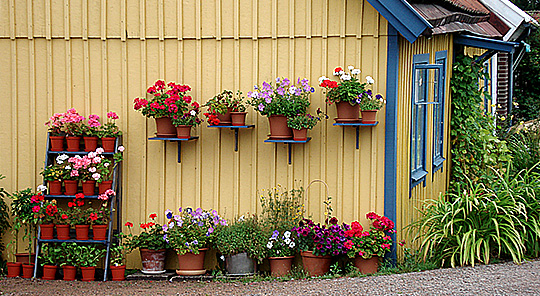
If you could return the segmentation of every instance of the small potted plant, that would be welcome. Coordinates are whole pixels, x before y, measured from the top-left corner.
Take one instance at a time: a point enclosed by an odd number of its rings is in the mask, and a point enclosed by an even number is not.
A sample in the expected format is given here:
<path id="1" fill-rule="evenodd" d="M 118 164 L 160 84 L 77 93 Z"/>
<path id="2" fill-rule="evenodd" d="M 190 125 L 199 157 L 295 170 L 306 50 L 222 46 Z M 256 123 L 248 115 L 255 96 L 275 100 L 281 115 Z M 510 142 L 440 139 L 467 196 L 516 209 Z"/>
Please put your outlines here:
<path id="1" fill-rule="evenodd" d="M 43 202 L 40 206 L 40 210 L 37 212 L 39 216 L 40 220 L 39 222 L 41 239 L 54 239 L 54 232 L 55 224 L 54 224 L 58 217 L 58 209 L 56 200 L 48 200 Z"/>
<path id="2" fill-rule="evenodd" d="M 293 140 L 298 141 L 303 141 L 307 140 L 307 131 L 312 129 L 316 124 L 324 118 L 325 120 L 327 117 L 319 108 L 316 116 L 309 114 L 301 114 L 288 118 L 287 122 L 287 126 L 293 130 Z"/>
<path id="3" fill-rule="evenodd" d="M 72 202 L 68 202 L 68 207 L 69 219 L 71 226 L 74 226 L 76 231 L 76 240 L 89 240 L 89 233 L 90 223 L 89 219 L 88 210 L 83 208 L 85 204 L 84 198 L 84 194 L 78 192 Z"/>
<path id="4" fill-rule="evenodd" d="M 91 114 L 88 118 L 87 122 L 83 124 L 84 135 L 83 138 L 85 146 L 84 151 L 88 152 L 93 151 L 97 148 L 99 131 L 100 131 L 101 124 L 99 121 L 99 116 L 95 114 Z"/>
<path id="5" fill-rule="evenodd" d="M 73 152 L 76 151 L 80 151 L 79 145 L 80 145 L 81 136 L 83 136 L 85 132 L 84 123 L 85 118 L 78 113 L 75 108 L 70 108 L 65 114 L 63 121 L 64 121 L 63 130 L 66 133 L 67 151 Z"/>
<path id="6" fill-rule="evenodd" d="M 211 211 L 202 210 L 200 207 L 195 210 L 187 207 L 184 211 L 180 207 L 178 215 L 173 215 L 172 211 L 168 210 L 164 213 L 169 222 L 162 227 L 166 234 L 166 237 L 171 247 L 175 249 L 178 255 L 179 267 L 176 274 L 183 275 L 196 275 L 205 273 L 204 264 L 205 255 L 213 241 L 215 233 L 215 228 L 219 225 L 226 225 L 227 222 L 219 216 L 215 210 Z"/>
<path id="7" fill-rule="evenodd" d="M 278 230 L 274 230 L 268 240 L 266 244 L 267 251 L 268 257 L 270 263 L 271 275 L 278 277 L 288 275 L 291 269 L 293 260 L 296 253 L 296 238 L 292 236 L 290 231 L 285 231 L 281 234 Z"/>
<path id="8" fill-rule="evenodd" d="M 48 121 L 44 124 L 48 127 L 50 143 L 49 151 L 63 151 L 64 145 L 65 134 L 63 131 L 63 127 L 64 123 L 63 118 L 65 117 L 65 113 L 56 113 L 50 117 Z"/>
<path id="9" fill-rule="evenodd" d="M 95 270 L 97 265 L 103 256 L 106 252 L 106 250 L 98 247 L 98 245 L 94 244 L 89 244 L 87 245 L 77 245 L 75 258 L 76 264 L 81 269 L 82 277 L 82 281 L 95 281 Z"/>
<path id="10" fill-rule="evenodd" d="M 168 244 L 166 240 L 162 225 L 156 222 L 157 214 L 153 213 L 148 217 L 152 220 L 146 223 L 141 223 L 140 227 L 142 231 L 139 235 L 134 235 L 131 230 L 133 223 L 127 221 L 125 225 L 129 228 L 130 232 L 129 234 L 123 234 L 123 238 L 128 251 L 131 251 L 138 248 L 140 252 L 142 264 L 142 272 L 146 274 L 157 274 L 165 272 L 164 265 L 165 267 L 166 251 Z"/>
<path id="11" fill-rule="evenodd" d="M 41 251 L 39 257 L 41 261 L 41 265 L 43 268 L 43 275 L 42 280 L 56 280 L 56 274 L 59 262 L 62 255 L 63 250 L 59 244 L 51 244 L 47 243 L 42 245 Z"/>
<path id="12" fill-rule="evenodd" d="M 345 246 L 347 250 L 346 252 L 349 258 L 353 258 L 355 265 L 362 274 L 369 274 L 377 272 L 380 260 L 386 253 L 390 251 L 392 244 L 392 238 L 386 233 L 394 232 L 394 223 L 386 217 L 380 216 L 373 212 L 366 213 L 366 218 L 371 221 L 371 225 L 369 231 L 364 231 L 362 225 L 357 221 L 351 223 L 351 228 L 345 232 L 346 241 Z"/>
<path id="13" fill-rule="evenodd" d="M 362 123 L 372 124 L 376 122 L 376 117 L 377 111 L 381 109 L 385 105 L 386 101 L 385 101 L 380 93 L 374 96 L 370 88 L 363 93 L 358 96 L 357 102 L 361 111 L 362 119 Z M 371 84 L 373 79 L 368 76 L 368 83 Z"/>
<path id="14" fill-rule="evenodd" d="M 60 245 L 61 251 L 58 258 L 58 264 L 62 267 L 63 277 L 63 281 L 74 281 L 76 277 L 76 258 L 78 255 L 77 253 L 78 249 L 78 245 L 75 243 L 65 243 L 65 242 Z"/>
<path id="15" fill-rule="evenodd" d="M 255 261 L 261 263 L 265 256 L 265 251 L 264 247 L 266 240 L 262 227 L 258 222 L 256 215 L 246 218 L 242 216 L 237 219 L 231 225 L 220 225 L 217 229 L 214 245 L 218 252 L 225 256 L 225 268 L 229 274 L 238 275 L 247 275 L 254 274 L 257 270 L 257 265 Z"/>
<path id="16" fill-rule="evenodd" d="M 107 123 L 104 124 L 98 133 L 102 143 L 102 146 L 105 152 L 115 152 L 115 144 L 118 137 L 122 135 L 122 132 L 117 125 L 115 121 L 119 118 L 116 112 L 111 111 L 107 113 Z"/>
<path id="17" fill-rule="evenodd" d="M 232 125 L 235 126 L 245 126 L 246 116 L 247 115 L 246 108 L 244 101 L 244 98 L 241 91 L 237 91 L 236 95 L 232 100 L 230 104 Z"/>
<path id="18" fill-rule="evenodd" d="M 110 218 L 110 210 L 108 204 L 108 200 L 116 195 L 112 189 L 108 189 L 104 194 L 99 195 L 98 199 L 102 200 L 101 206 L 98 209 L 88 208 L 88 218 L 91 224 L 93 232 L 93 240 L 107 240 L 107 235 L 108 225 Z"/>
<path id="19" fill-rule="evenodd" d="M 113 281 L 121 281 L 125 280 L 125 273 L 126 267 L 125 263 L 126 257 L 126 247 L 123 245 L 122 240 L 123 234 L 121 233 L 116 235 L 117 241 L 114 242 L 110 249 L 110 268 Z"/>
<path id="20" fill-rule="evenodd" d="M 191 136 L 191 128 L 200 124 L 201 120 L 199 116 L 200 111 L 198 103 L 194 101 L 190 101 L 190 105 L 183 100 L 178 100 L 177 103 L 178 108 L 178 112 L 172 116 L 171 122 L 175 126 L 176 130 L 176 134 L 178 138 L 183 139 L 189 139 Z"/>
<path id="21" fill-rule="evenodd" d="M 47 182 L 49 195 L 62 195 L 62 180 L 64 176 L 64 167 L 56 163 L 46 166 L 40 174 L 42 175 L 44 180 Z"/>
<path id="22" fill-rule="evenodd" d="M 208 112 L 204 113 L 210 125 L 228 125 L 241 126 L 245 125 L 245 117 L 247 113 L 243 101 L 242 93 L 238 90 L 235 96 L 231 90 L 224 90 L 222 93 L 218 94 L 206 102 L 202 107 L 208 107 Z"/>
<path id="23" fill-rule="evenodd" d="M 70 231 L 71 227 L 70 222 L 70 215 L 69 211 L 67 211 L 61 208 L 58 208 L 58 218 L 56 221 L 57 239 L 62 240 L 69 240 L 70 238 Z"/>

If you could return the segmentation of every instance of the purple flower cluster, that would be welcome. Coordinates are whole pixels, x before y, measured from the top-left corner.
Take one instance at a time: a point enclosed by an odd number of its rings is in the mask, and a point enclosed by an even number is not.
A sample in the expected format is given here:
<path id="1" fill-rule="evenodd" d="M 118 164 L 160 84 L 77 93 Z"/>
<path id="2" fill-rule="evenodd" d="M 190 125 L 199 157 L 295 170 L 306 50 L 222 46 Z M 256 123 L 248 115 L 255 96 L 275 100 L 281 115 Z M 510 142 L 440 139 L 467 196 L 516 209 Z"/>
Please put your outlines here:
<path id="1" fill-rule="evenodd" d="M 271 82 L 264 81 L 261 86 L 254 86 L 254 91 L 251 91 L 247 94 L 250 99 L 249 104 L 256 108 L 262 115 L 279 115 L 292 116 L 298 113 L 305 113 L 305 109 L 309 104 L 308 96 L 316 90 L 309 85 L 308 79 L 302 79 L 298 78 L 296 82 L 292 81 L 287 78 L 278 78 L 275 79 L 275 85 Z"/>
<path id="2" fill-rule="evenodd" d="M 313 254 L 321 256 L 328 255 L 336 256 L 345 253 L 346 249 L 344 245 L 347 240 L 345 236 L 345 231 L 349 230 L 350 226 L 346 224 L 338 225 L 337 223 L 337 219 L 333 218 L 328 225 L 322 225 L 319 223 L 315 224 L 311 219 L 305 219 L 300 222 L 299 226 L 292 229 L 292 232 L 295 233 L 298 238 L 299 244 L 299 248 L 304 251 L 313 251 Z"/>

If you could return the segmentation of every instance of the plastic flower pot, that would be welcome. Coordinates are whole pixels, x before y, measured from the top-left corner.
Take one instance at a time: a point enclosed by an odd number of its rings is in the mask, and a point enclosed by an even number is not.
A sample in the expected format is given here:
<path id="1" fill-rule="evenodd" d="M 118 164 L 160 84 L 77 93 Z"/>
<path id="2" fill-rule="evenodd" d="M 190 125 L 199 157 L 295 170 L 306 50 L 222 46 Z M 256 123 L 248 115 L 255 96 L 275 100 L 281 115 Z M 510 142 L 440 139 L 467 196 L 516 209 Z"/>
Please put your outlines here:
<path id="1" fill-rule="evenodd" d="M 141 248 L 139 249 L 141 257 L 142 265 L 142 272 L 146 274 L 159 274 L 165 272 L 164 265 L 165 267 L 166 249 L 154 250 Z"/>
<path id="2" fill-rule="evenodd" d="M 290 139 L 294 136 L 293 135 L 292 129 L 287 126 L 287 117 L 286 117 L 282 115 L 270 115 L 272 116 L 268 117 L 270 129 L 270 139 Z"/>
<path id="3" fill-rule="evenodd" d="M 66 139 L 67 147 L 67 151 L 72 152 L 80 151 L 80 143 L 81 137 L 79 137 L 67 136 Z"/>
<path id="4" fill-rule="evenodd" d="M 105 153 L 106 152 L 113 152 L 115 151 L 116 137 L 103 137 L 102 139 L 101 137 L 102 145 Z"/>
<path id="5" fill-rule="evenodd" d="M 279 277 L 288 275 L 290 272 L 292 267 L 293 259 L 294 261 L 294 256 L 288 256 L 286 257 L 270 257 L 268 258 L 270 265 L 271 275 L 275 277 Z"/>
<path id="6" fill-rule="evenodd" d="M 24 263 L 23 265 L 22 263 L 22 277 L 28 279 L 33 277 L 34 265 L 33 263 L 27 264 L 28 263 Z"/>
<path id="7" fill-rule="evenodd" d="M 7 264 L 7 268 L 8 272 L 7 277 L 10 278 L 17 277 L 21 275 L 22 263 L 20 262 L 8 262 Z"/>
<path id="8" fill-rule="evenodd" d="M 379 257 L 374 255 L 369 259 L 365 259 L 360 256 L 356 256 L 355 259 L 354 263 L 355 267 L 359 270 L 360 273 L 365 274 L 372 274 L 377 272 L 378 271 L 379 263 Z"/>
<path id="9" fill-rule="evenodd" d="M 43 275 L 42 279 L 45 280 L 55 280 L 56 278 L 57 266 L 55 265 L 44 265 L 43 268 Z"/>
<path id="10" fill-rule="evenodd" d="M 161 118 L 155 118 L 156 126 L 156 136 L 159 137 L 176 137 L 176 129 L 172 123 L 170 117 L 163 117 Z"/>
<path id="11" fill-rule="evenodd" d="M 359 117 L 359 113 L 360 109 L 358 104 L 352 105 L 348 102 L 338 102 L 337 104 L 336 102 L 337 115 L 336 122 L 358 122 L 360 121 Z"/>
<path id="12" fill-rule="evenodd" d="M 232 125 L 235 126 L 246 126 L 245 121 L 247 113 L 248 112 L 231 112 L 231 117 Z"/>
<path id="13" fill-rule="evenodd" d="M 126 266 L 124 265 L 120 265 L 122 266 L 110 266 L 111 273 L 112 277 L 112 281 L 124 281 L 125 279 L 125 274 Z"/>
<path id="14" fill-rule="evenodd" d="M 83 137 L 85 147 L 84 151 L 87 152 L 95 151 L 97 149 L 98 141 L 98 137 Z"/>
<path id="15" fill-rule="evenodd" d="M 362 112 L 361 110 L 362 119 L 362 123 L 371 124 L 375 123 L 376 121 L 377 111 L 379 110 L 363 110 Z"/>
<path id="16" fill-rule="evenodd" d="M 63 267 L 62 265 L 63 273 L 63 280 L 66 281 L 74 281 L 76 277 L 76 268 L 77 267 L 73 266 L 64 265 Z"/>
<path id="17" fill-rule="evenodd" d="M 244 252 L 239 254 L 231 255 L 225 257 L 225 267 L 228 273 L 232 275 L 250 275 L 254 274 L 257 270 L 257 266 L 254 260 L 248 256 L 248 254 Z"/>
<path id="18" fill-rule="evenodd" d="M 89 240 L 89 229 L 90 225 L 75 225 L 76 235 L 76 239 L 79 240 Z"/>
<path id="19" fill-rule="evenodd" d="M 192 125 L 181 125 L 176 127 L 177 134 L 177 138 L 184 139 L 189 139 L 191 135 L 191 129 Z"/>
<path id="20" fill-rule="evenodd" d="M 49 240 L 50 239 L 54 239 L 54 230 L 55 224 L 42 224 L 40 225 L 41 233 L 41 239 L 45 239 Z"/>
<path id="21" fill-rule="evenodd" d="M 95 187 L 96 181 L 94 180 L 85 180 L 87 181 L 82 181 L 82 190 L 84 195 L 86 196 L 95 195 Z"/>
<path id="22" fill-rule="evenodd" d="M 29 254 L 27 253 L 17 253 L 15 254 L 16 258 L 16 262 L 24 263 L 35 262 L 35 253 L 32 253 L 31 256 L 30 260 L 29 258 Z"/>
<path id="23" fill-rule="evenodd" d="M 63 136 L 50 136 L 50 150 L 53 151 L 63 151 L 64 147 L 64 141 L 65 137 Z"/>
<path id="24" fill-rule="evenodd" d="M 106 190 L 111 189 L 112 187 L 112 180 L 108 180 L 110 181 L 104 181 L 98 184 L 98 190 L 99 194 L 104 194 Z"/>
<path id="25" fill-rule="evenodd" d="M 227 112 L 225 114 L 217 113 L 217 117 L 220 121 L 219 125 L 225 125 L 223 126 L 231 125 L 232 121 L 231 116 L 231 108 L 227 108 Z"/>
<path id="26" fill-rule="evenodd" d="M 88 267 L 80 267 L 82 275 L 82 281 L 87 282 L 96 280 L 95 279 L 95 272 L 96 268 L 95 266 L 92 266 Z"/>
<path id="27" fill-rule="evenodd" d="M 327 273 L 330 269 L 332 258 L 331 256 L 319 256 L 313 255 L 313 251 L 303 251 L 301 253 L 303 266 L 305 271 L 311 276 L 321 276 Z"/>
<path id="28" fill-rule="evenodd" d="M 70 239 L 70 225 L 56 225 L 57 235 L 57 239 L 62 240 L 66 240 Z"/>
<path id="29" fill-rule="evenodd" d="M 65 192 L 66 195 L 73 195 L 77 194 L 78 188 L 78 180 L 64 180 Z"/>
<path id="30" fill-rule="evenodd" d="M 61 189 L 62 185 L 61 181 L 57 180 L 53 180 L 55 181 L 48 181 L 48 190 L 50 195 L 60 195 L 62 194 L 62 190 Z"/>
<path id="31" fill-rule="evenodd" d="M 185 275 L 183 276 L 192 275 L 201 275 L 206 273 L 206 270 L 202 267 L 204 267 L 204 263 L 205 255 L 209 248 L 199 248 L 199 254 L 194 254 L 189 252 L 182 255 L 178 255 L 179 269 L 175 271 L 179 275 Z"/>
<path id="32" fill-rule="evenodd" d="M 106 240 L 107 238 L 107 233 L 108 225 L 104 224 L 106 225 L 94 225 L 92 226 L 93 232 L 93 239 L 96 240 Z"/>
<path id="33" fill-rule="evenodd" d="M 303 141 L 307 140 L 307 129 L 305 128 L 303 128 L 299 130 L 295 129 L 293 129 L 293 140 L 298 141 Z"/>

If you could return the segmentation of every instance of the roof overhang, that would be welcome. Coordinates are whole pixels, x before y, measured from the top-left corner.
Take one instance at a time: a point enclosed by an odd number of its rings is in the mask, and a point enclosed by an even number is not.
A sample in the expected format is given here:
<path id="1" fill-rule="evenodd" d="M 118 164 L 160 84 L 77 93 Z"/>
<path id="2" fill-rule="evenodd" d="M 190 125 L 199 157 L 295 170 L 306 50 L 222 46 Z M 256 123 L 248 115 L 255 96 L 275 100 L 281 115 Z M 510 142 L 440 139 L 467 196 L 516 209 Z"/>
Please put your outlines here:
<path id="1" fill-rule="evenodd" d="M 513 54 L 515 50 L 519 47 L 520 43 L 514 42 L 504 41 L 487 38 L 475 36 L 467 35 L 457 35 L 454 39 L 454 43 L 457 44 L 474 47 L 497 51 L 502 52 L 507 52 Z"/>
<path id="2" fill-rule="evenodd" d="M 366 0 L 401 34 L 401 35 L 411 43 L 412 43 L 427 30 L 431 30 L 432 26 L 407 2 L 404 0 Z"/>
<path id="3" fill-rule="evenodd" d="M 528 27 L 528 26 L 533 25 L 538 26 L 538 22 L 536 20 L 516 6 L 509 0 L 479 0 L 479 1 L 506 23 L 511 29 L 504 35 L 503 40 L 508 41 L 514 41 L 519 39 L 520 37 Z"/>

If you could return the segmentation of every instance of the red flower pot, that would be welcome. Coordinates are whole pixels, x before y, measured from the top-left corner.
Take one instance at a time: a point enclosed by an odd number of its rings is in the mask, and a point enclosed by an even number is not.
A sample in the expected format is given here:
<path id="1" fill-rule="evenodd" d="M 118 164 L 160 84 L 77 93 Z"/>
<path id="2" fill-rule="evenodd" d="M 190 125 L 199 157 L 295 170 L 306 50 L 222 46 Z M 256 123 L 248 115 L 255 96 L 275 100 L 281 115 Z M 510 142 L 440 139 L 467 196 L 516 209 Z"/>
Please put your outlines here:
<path id="1" fill-rule="evenodd" d="M 364 110 L 366 111 L 361 111 L 362 117 L 362 123 L 371 124 L 376 123 L 377 110 Z"/>
<path id="2" fill-rule="evenodd" d="M 42 224 L 40 225 L 41 233 L 41 239 L 54 239 L 54 229 L 55 225 L 53 224 Z"/>
<path id="3" fill-rule="evenodd" d="M 94 180 L 85 180 L 87 181 L 82 181 L 82 190 L 84 195 L 87 196 L 95 195 L 95 187 L 96 181 Z"/>
<path id="4" fill-rule="evenodd" d="M 86 282 L 95 280 L 95 271 L 96 267 L 95 266 L 91 266 L 89 267 L 80 267 L 82 275 L 82 281 Z"/>
<path id="5" fill-rule="evenodd" d="M 171 118 L 167 117 L 164 117 L 160 118 L 155 118 L 156 126 L 156 136 L 159 137 L 176 137 L 176 129 L 172 123 Z"/>
<path id="6" fill-rule="evenodd" d="M 293 140 L 298 141 L 306 141 L 307 139 L 307 129 L 305 128 L 298 130 L 297 129 L 293 129 Z"/>
<path id="7" fill-rule="evenodd" d="M 62 185 L 61 181 L 55 180 L 53 181 L 47 181 L 49 189 L 48 187 L 49 192 L 47 192 L 51 195 L 61 195 L 62 193 Z"/>
<path id="8" fill-rule="evenodd" d="M 67 151 L 73 152 L 80 151 L 80 141 L 81 137 L 66 136 L 67 147 Z"/>
<path id="9" fill-rule="evenodd" d="M 231 117 L 232 125 L 235 126 L 246 126 L 245 121 L 247 113 L 248 112 L 231 112 Z"/>
<path id="10" fill-rule="evenodd" d="M 101 138 L 103 148 L 105 152 L 115 152 L 116 137 L 103 137 L 105 138 Z"/>
<path id="11" fill-rule="evenodd" d="M 348 102 L 338 102 L 337 104 L 336 102 L 337 113 L 337 117 L 336 122 L 358 122 L 360 121 L 359 116 L 359 106 L 358 104 L 352 105 Z"/>
<path id="12" fill-rule="evenodd" d="M 175 272 L 180 275 L 198 275 L 206 273 L 206 271 L 204 268 L 204 263 L 205 255 L 209 248 L 203 248 L 199 250 L 199 254 L 194 254 L 189 252 L 182 255 L 178 255 L 179 269 Z"/>
<path id="13" fill-rule="evenodd" d="M 78 180 L 64 180 L 65 192 L 66 195 L 73 195 L 77 194 L 78 188 Z"/>
<path id="14" fill-rule="evenodd" d="M 287 117 L 286 117 L 282 115 L 270 115 L 272 116 L 268 117 L 269 121 L 270 131 L 270 139 L 289 139 L 293 137 L 293 134 L 292 129 L 287 126 Z"/>
<path id="15" fill-rule="evenodd" d="M 189 139 L 191 135 L 191 125 L 181 125 L 176 127 L 177 137 L 177 138 L 184 139 Z"/>
<path id="16" fill-rule="evenodd" d="M 84 151 L 87 152 L 95 151 L 97 149 L 98 141 L 98 137 L 83 137 L 85 147 Z"/>
<path id="17" fill-rule="evenodd" d="M 62 240 L 69 240 L 70 238 L 70 225 L 56 225 L 57 235 L 57 239 Z"/>
<path id="18" fill-rule="evenodd" d="M 57 265 L 44 265 L 43 268 L 43 275 L 42 279 L 45 280 L 55 280 L 56 278 Z"/>
<path id="19" fill-rule="evenodd" d="M 21 275 L 22 262 L 8 262 L 7 265 L 8 272 L 7 277 L 10 278 L 17 277 Z"/>
<path id="20" fill-rule="evenodd" d="M 75 225 L 76 233 L 76 239 L 79 240 L 89 240 L 89 229 L 90 225 Z"/>
<path id="21" fill-rule="evenodd" d="M 62 265 L 63 273 L 63 280 L 66 281 L 74 281 L 76 277 L 76 268 L 77 267 L 73 266 L 64 265 L 63 267 Z"/>
<path id="22" fill-rule="evenodd" d="M 33 277 L 34 265 L 35 264 L 32 263 L 28 264 L 22 264 L 22 274 L 23 272 L 22 278 L 24 278 L 28 279 Z"/>
<path id="23" fill-rule="evenodd" d="M 332 258 L 331 256 L 316 256 L 310 251 L 301 252 L 303 266 L 306 271 L 311 276 L 321 276 L 327 273 L 330 269 Z"/>
<path id="24" fill-rule="evenodd" d="M 94 225 L 92 226 L 93 232 L 93 240 L 106 240 L 107 238 L 107 233 L 108 225 Z"/>
<path id="25" fill-rule="evenodd" d="M 105 191 L 112 188 L 112 180 L 108 180 L 110 181 L 104 181 L 98 184 L 98 190 L 99 194 L 101 194 L 105 193 Z"/>
<path id="26" fill-rule="evenodd" d="M 360 273 L 365 274 L 370 274 L 375 273 L 378 271 L 379 261 L 379 257 L 377 256 L 373 256 L 369 259 L 365 259 L 359 256 L 356 256 L 355 259 L 354 263 L 355 267 L 357 267 Z"/>
<path id="27" fill-rule="evenodd" d="M 152 274 L 161 273 L 165 272 L 164 268 L 165 264 L 166 253 L 166 249 L 155 250 L 139 248 L 140 252 L 142 264 L 142 273 Z"/>
<path id="28" fill-rule="evenodd" d="M 63 151 L 64 147 L 64 141 L 65 137 L 63 136 L 50 136 L 50 150 L 53 151 Z"/>
<path id="29" fill-rule="evenodd" d="M 110 266 L 111 273 L 112 277 L 112 281 L 124 281 L 125 279 L 125 274 L 126 266 L 124 265 L 120 265 L 122 266 Z"/>
<path id="30" fill-rule="evenodd" d="M 231 108 L 227 108 L 227 112 L 225 114 L 217 113 L 217 117 L 220 121 L 219 125 L 223 125 L 228 126 L 226 125 L 231 125 L 232 121 L 231 116 Z"/>
<path id="31" fill-rule="evenodd" d="M 285 276 L 289 274 L 292 267 L 294 256 L 289 256 L 285 257 L 268 257 L 270 265 L 271 273 L 272 276 L 277 277 Z"/>
<path id="32" fill-rule="evenodd" d="M 31 254 L 31 258 L 29 258 L 29 254 L 27 253 L 17 253 L 15 254 L 16 258 L 16 262 L 24 263 L 35 262 L 35 253 L 33 253 Z"/>

